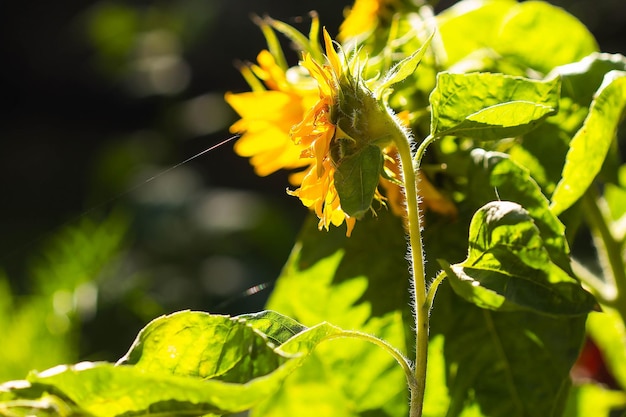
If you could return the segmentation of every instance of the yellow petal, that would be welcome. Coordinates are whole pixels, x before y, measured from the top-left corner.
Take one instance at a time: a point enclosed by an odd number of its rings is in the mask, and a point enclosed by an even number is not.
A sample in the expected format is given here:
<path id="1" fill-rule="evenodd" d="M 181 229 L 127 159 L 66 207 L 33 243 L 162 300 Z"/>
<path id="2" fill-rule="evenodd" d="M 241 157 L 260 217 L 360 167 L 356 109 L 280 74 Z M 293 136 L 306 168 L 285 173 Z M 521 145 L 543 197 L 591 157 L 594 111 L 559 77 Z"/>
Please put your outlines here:
<path id="1" fill-rule="evenodd" d="M 295 95 L 279 91 L 266 91 L 262 92 L 226 93 L 224 98 L 227 102 L 242 118 L 257 119 L 271 121 L 281 121 L 287 119 L 300 121 L 303 113 L 301 99 Z"/>
<path id="2" fill-rule="evenodd" d="M 333 70 L 336 75 L 338 76 L 342 73 L 342 69 L 341 62 L 337 53 L 334 48 L 332 39 L 324 27 L 323 34 L 325 45 L 326 55 Z"/>

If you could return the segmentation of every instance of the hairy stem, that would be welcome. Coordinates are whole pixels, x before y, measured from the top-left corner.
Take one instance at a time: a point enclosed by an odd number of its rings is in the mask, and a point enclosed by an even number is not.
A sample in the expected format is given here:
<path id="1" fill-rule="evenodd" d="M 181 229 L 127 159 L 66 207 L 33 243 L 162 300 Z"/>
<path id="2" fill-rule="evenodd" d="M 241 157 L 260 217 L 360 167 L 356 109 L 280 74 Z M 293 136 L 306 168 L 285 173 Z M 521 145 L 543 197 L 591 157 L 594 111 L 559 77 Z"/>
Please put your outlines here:
<path id="1" fill-rule="evenodd" d="M 414 305 L 416 340 L 416 354 L 414 367 L 415 387 L 411 389 L 410 410 L 410 417 L 421 417 L 423 406 L 426 378 L 429 331 L 429 305 L 426 298 L 426 285 L 423 248 L 421 234 L 421 223 L 417 192 L 417 178 L 416 174 L 418 165 L 414 163 L 413 156 L 411 152 L 409 139 L 405 133 L 399 129 L 399 133 L 395 142 L 401 160 L 405 190 L 411 261 L 411 275 L 412 281 L 411 286 Z"/>
<path id="2" fill-rule="evenodd" d="M 411 367 L 409 362 L 401 352 L 385 341 L 381 339 L 366 333 L 357 331 L 344 330 L 340 334 L 328 336 L 327 340 L 343 338 L 351 338 L 364 340 L 374 344 L 386 351 L 399 363 L 405 372 L 406 378 L 411 391 L 415 390 L 416 381 Z"/>

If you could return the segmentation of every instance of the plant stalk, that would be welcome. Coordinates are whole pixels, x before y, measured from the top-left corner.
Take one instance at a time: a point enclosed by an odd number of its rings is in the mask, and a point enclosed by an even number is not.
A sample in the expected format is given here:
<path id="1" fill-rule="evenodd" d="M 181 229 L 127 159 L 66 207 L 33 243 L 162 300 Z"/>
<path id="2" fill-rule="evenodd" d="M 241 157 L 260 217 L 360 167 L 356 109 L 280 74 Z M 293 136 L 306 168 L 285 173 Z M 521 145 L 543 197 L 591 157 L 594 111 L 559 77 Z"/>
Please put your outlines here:
<path id="1" fill-rule="evenodd" d="M 409 139 L 404 131 L 398 128 L 399 132 L 395 141 L 401 161 L 405 191 L 411 261 L 411 287 L 414 305 L 416 341 L 416 352 L 414 368 L 415 386 L 411 391 L 410 406 L 410 417 L 421 417 L 423 408 L 426 379 L 429 332 L 429 307 L 426 296 L 426 281 L 425 276 L 423 247 L 421 235 L 421 221 L 418 203 L 416 171 L 419 165 L 414 162 Z"/>
<path id="2" fill-rule="evenodd" d="M 602 210 L 600 199 L 594 189 L 589 189 L 582 199 L 585 216 L 591 231 L 595 238 L 598 254 L 606 262 L 601 262 L 606 278 L 612 281 L 609 285 L 613 285 L 613 290 L 608 293 L 614 297 L 603 300 L 618 311 L 624 321 L 626 322 L 626 266 L 622 257 L 622 245 L 616 238 L 612 232 L 610 226 L 611 221 L 609 215 Z M 603 294 L 607 293 L 606 289 L 602 288 L 595 288 L 593 289 Z"/>

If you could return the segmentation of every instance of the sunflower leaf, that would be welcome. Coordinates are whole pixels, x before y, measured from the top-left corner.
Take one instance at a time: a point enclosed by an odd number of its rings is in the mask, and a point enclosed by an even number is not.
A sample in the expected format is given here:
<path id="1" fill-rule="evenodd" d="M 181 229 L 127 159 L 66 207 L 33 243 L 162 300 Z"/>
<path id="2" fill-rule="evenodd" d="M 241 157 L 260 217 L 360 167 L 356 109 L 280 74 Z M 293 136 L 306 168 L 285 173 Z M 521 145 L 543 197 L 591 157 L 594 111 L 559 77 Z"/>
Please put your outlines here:
<path id="1" fill-rule="evenodd" d="M 552 197 L 551 210 L 558 215 L 571 206 L 582 196 L 601 169 L 611 144 L 615 138 L 618 126 L 621 121 L 626 104 L 626 71 L 613 70 L 607 73 L 602 84 L 598 90 L 583 124 L 571 141 L 561 179 L 557 185 Z M 579 169 L 582 165 L 586 169 Z"/>
<path id="2" fill-rule="evenodd" d="M 540 81 L 494 73 L 480 73 L 458 74 L 443 72 L 437 75 L 437 85 L 429 97 L 432 108 L 431 119 L 431 135 L 440 137 L 448 135 L 452 135 L 476 138 L 482 140 L 492 140 L 520 135 L 531 130 L 542 120 L 548 116 L 557 113 L 560 88 L 560 80 L 556 78 L 544 81 Z"/>
<path id="3" fill-rule="evenodd" d="M 288 375 L 308 360 L 310 354 L 321 342 L 330 338 L 354 337 L 353 332 L 346 332 L 334 325 L 322 323 L 306 328 L 292 319 L 271 311 L 234 317 L 199 312 L 183 311 L 155 319 L 142 330 L 127 354 L 117 364 L 85 362 L 70 366 L 62 365 L 40 372 L 32 372 L 26 380 L 3 384 L 0 389 L 3 410 L 16 411 L 55 408 L 57 415 L 85 415 L 106 417 L 129 414 L 142 415 L 158 413 L 170 415 L 219 415 L 247 410 L 266 399 L 278 389 Z"/>
<path id="4" fill-rule="evenodd" d="M 585 315 L 595 307 L 595 299 L 579 285 L 580 284 L 552 262 L 543 242 L 540 232 L 529 213 L 516 203 L 503 201 L 489 203 L 481 208 L 475 215 L 470 225 L 469 248 L 468 258 L 463 262 L 452 266 L 443 261 L 439 261 L 456 293 L 479 307 L 500 311 L 514 311 L 527 310 L 553 316 L 572 316 Z"/>

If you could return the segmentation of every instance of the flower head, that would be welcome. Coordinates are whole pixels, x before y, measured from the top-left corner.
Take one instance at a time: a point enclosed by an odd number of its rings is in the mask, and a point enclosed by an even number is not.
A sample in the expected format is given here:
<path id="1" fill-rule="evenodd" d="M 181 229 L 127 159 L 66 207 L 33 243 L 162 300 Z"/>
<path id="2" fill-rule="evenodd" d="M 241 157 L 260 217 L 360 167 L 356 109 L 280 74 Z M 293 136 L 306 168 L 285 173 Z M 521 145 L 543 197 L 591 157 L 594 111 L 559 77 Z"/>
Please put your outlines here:
<path id="1" fill-rule="evenodd" d="M 269 51 L 262 51 L 258 57 L 258 65 L 245 66 L 242 71 L 252 88 L 253 92 L 236 94 L 228 93 L 225 100 L 243 117 L 230 128 L 234 132 L 244 132 L 234 148 L 238 154 L 252 158 L 251 162 L 259 175 L 267 175 L 279 169 L 299 169 L 289 180 L 297 188 L 287 192 L 297 197 L 319 217 L 319 229 L 328 229 L 331 224 L 337 226 L 346 223 L 348 236 L 352 232 L 357 220 L 372 210 L 373 201 L 385 206 L 387 200 L 379 190 L 381 185 L 387 190 L 394 212 L 402 212 L 400 193 L 397 164 L 392 155 L 394 137 L 405 137 L 406 129 L 386 104 L 386 92 L 391 85 L 404 79 L 406 71 L 401 71 L 397 65 L 386 77 L 371 82 L 364 79 L 364 64 L 355 53 L 349 60 L 339 46 L 336 47 L 328 33 L 323 31 L 323 49 L 317 42 L 317 21 L 315 16 L 309 41 L 288 25 L 268 19 L 263 29 L 270 46 Z M 268 26 L 287 35 L 302 49 L 303 55 L 299 67 L 287 68 L 282 53 L 268 30 Z M 418 65 L 415 56 L 407 60 L 405 67 Z"/>
<path id="2" fill-rule="evenodd" d="M 304 148 L 301 154 L 302 159 L 310 161 L 310 167 L 303 178 L 300 188 L 289 193 L 299 197 L 305 206 L 313 209 L 320 220 L 319 227 L 328 229 L 329 225 L 333 224 L 337 226 L 346 221 L 349 236 L 355 224 L 355 220 L 342 211 L 339 197 L 335 188 L 334 179 L 335 169 L 329 156 L 331 143 L 335 137 L 336 127 L 333 117 L 336 110 L 338 91 L 338 84 L 342 71 L 341 63 L 328 34 L 324 29 L 324 37 L 328 60 L 328 64 L 322 65 L 313 60 L 310 54 L 305 54 L 301 65 L 308 70 L 317 83 L 319 93 L 317 102 L 309 110 L 301 122 L 293 126 L 290 133 L 295 144 Z"/>

